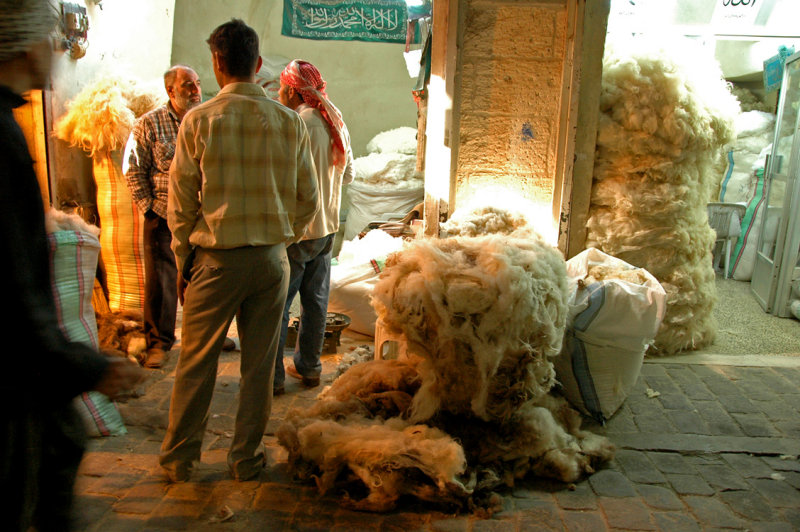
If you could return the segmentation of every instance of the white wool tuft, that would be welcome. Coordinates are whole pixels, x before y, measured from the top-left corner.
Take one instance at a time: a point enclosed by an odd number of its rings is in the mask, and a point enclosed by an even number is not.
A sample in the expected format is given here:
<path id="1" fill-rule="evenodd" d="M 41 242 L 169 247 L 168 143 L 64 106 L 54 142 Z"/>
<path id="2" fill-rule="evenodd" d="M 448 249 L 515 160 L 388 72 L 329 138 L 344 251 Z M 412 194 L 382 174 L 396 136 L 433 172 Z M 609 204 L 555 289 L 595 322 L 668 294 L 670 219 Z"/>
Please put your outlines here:
<path id="1" fill-rule="evenodd" d="M 402 246 L 404 240 L 393 237 L 383 230 L 376 229 L 367 232 L 363 238 L 343 241 L 337 260 L 340 266 L 361 265 L 366 264 L 375 259 L 383 260 L 388 254 L 399 250 Z"/>
<path id="2" fill-rule="evenodd" d="M 456 210 L 447 221 L 440 225 L 441 236 L 466 236 L 473 237 L 492 234 L 504 234 L 508 235 L 520 230 L 532 231 L 528 221 L 522 213 L 516 212 L 493 206 L 486 206 L 472 210 Z"/>
<path id="3" fill-rule="evenodd" d="M 112 151 L 122 149 L 137 118 L 163 104 L 168 99 L 162 88 L 126 76 L 108 75 L 86 85 L 67 105 L 67 112 L 55 121 L 54 130 L 57 137 L 73 146 L 78 146 L 92 156 L 97 152 Z"/>
<path id="4" fill-rule="evenodd" d="M 45 227 L 47 232 L 51 233 L 59 231 L 73 231 L 85 233 L 98 237 L 100 233 L 100 228 L 87 222 L 77 214 L 71 214 L 52 208 L 47 211 L 45 218 Z"/>
<path id="5" fill-rule="evenodd" d="M 735 139 L 734 119 L 739 113 L 738 103 L 723 80 L 717 63 L 708 53 L 686 39 L 656 40 L 644 38 L 608 43 L 604 63 L 599 124 L 592 194 L 586 246 L 596 247 L 633 265 L 646 269 L 656 277 L 667 292 L 667 312 L 650 353 L 665 354 L 703 347 L 713 341 L 716 329 L 711 313 L 715 299 L 714 278 L 711 256 L 714 234 L 708 225 L 706 203 L 717 180 L 716 166 L 720 149 Z"/>
<path id="6" fill-rule="evenodd" d="M 343 354 L 341 359 L 336 368 L 335 377 L 339 377 L 341 375 L 354 365 L 374 359 L 374 351 L 367 345 L 363 345 Z"/>
<path id="7" fill-rule="evenodd" d="M 367 153 L 400 153 L 410 155 L 416 155 L 417 151 L 417 129 L 410 127 L 400 127 L 395 129 L 390 130 L 379 133 L 370 140 L 367 145 Z"/>

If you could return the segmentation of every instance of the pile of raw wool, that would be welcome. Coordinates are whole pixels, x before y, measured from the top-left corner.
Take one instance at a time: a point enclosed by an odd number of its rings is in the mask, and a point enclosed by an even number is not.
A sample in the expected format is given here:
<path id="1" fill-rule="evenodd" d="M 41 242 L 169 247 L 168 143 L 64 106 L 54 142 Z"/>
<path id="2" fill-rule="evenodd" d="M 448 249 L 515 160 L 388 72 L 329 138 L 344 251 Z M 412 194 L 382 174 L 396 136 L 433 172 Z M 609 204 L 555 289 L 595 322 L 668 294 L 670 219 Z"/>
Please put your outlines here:
<path id="1" fill-rule="evenodd" d="M 367 148 L 368 153 L 400 153 L 410 155 L 416 155 L 417 151 L 417 129 L 405 126 L 377 133 L 368 143 Z"/>
<path id="2" fill-rule="evenodd" d="M 468 236 L 472 237 L 493 234 L 500 234 L 509 235 L 521 231 L 532 231 L 528 221 L 523 214 L 494 206 L 483 206 L 473 209 L 457 209 L 448 220 L 440 225 L 440 236 L 444 237 L 459 236 Z"/>
<path id="3" fill-rule="evenodd" d="M 738 100 L 740 104 L 742 112 L 757 111 L 769 113 L 774 113 L 774 106 L 765 102 L 751 91 L 746 88 L 738 86 L 734 84 L 731 91 Z"/>
<path id="4" fill-rule="evenodd" d="M 421 172 L 416 170 L 416 156 L 399 153 L 372 153 L 354 160 L 355 179 L 360 183 L 373 186 L 390 186 L 394 188 L 416 188 L 422 185 L 423 176 Z"/>
<path id="5" fill-rule="evenodd" d="M 394 188 L 416 188 L 421 186 L 423 177 L 421 172 L 416 169 L 416 155 L 417 149 L 416 130 L 409 127 L 401 127 L 376 134 L 367 144 L 368 155 L 354 159 L 355 179 L 364 184 L 379 186 L 390 186 Z"/>
<path id="6" fill-rule="evenodd" d="M 58 119 L 54 127 L 57 137 L 73 146 L 78 146 L 92 156 L 97 152 L 114 151 L 124 147 L 136 118 L 161 105 L 167 100 L 163 89 L 132 79 L 111 75 L 99 79 L 87 86 L 67 104 L 67 113 Z"/>
<path id="7" fill-rule="evenodd" d="M 132 358 L 139 362 L 143 362 L 146 343 L 143 325 L 143 313 L 136 311 L 126 310 L 106 313 L 96 313 L 98 335 L 100 348 L 107 353 L 117 356 Z"/>
<path id="8" fill-rule="evenodd" d="M 652 273 L 665 288 L 667 295 L 666 315 L 649 354 L 664 355 L 702 347 L 712 342 L 717 330 L 711 313 L 716 297 L 711 252 L 715 236 L 708 223 L 706 205 L 712 189 L 719 180 L 715 167 L 723 146 L 734 140 L 734 119 L 740 110 L 722 77 L 719 66 L 709 54 L 678 38 L 663 39 L 656 42 L 643 39 L 608 44 L 604 58 L 600 112 L 592 193 L 586 246 L 596 248 Z"/>
<path id="9" fill-rule="evenodd" d="M 373 293 L 373 306 L 389 331 L 405 336 L 409 357 L 399 360 L 373 360 L 354 365 L 333 382 L 310 409 L 291 411 L 277 433 L 280 443 L 289 450 L 289 463 L 301 477 L 315 478 L 322 493 L 335 486 L 365 495 L 359 500 L 346 496 L 345 503 L 360 509 L 380 511 L 391 509 L 402 494 L 425 500 L 451 504 L 462 510 L 491 507 L 496 489 L 529 475 L 544 476 L 571 483 L 613 456 L 613 447 L 606 438 L 581 430 L 581 416 L 562 399 L 550 393 L 556 379 L 551 358 L 559 354 L 566 324 L 568 290 L 564 258 L 532 232 L 525 239 L 499 235 L 416 240 L 389 258 Z"/>

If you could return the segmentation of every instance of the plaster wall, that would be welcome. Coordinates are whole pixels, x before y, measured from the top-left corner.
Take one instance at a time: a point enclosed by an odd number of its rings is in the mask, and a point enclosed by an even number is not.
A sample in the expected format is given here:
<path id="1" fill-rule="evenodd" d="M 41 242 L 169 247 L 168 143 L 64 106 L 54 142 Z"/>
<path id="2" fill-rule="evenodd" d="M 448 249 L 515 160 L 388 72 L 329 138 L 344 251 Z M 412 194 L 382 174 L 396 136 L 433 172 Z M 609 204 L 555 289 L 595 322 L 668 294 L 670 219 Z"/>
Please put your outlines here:
<path id="1" fill-rule="evenodd" d="M 468 201 L 474 190 L 489 185 L 515 189 L 526 199 L 549 205 L 552 201 L 557 158 L 567 24 L 566 4 L 559 2 L 513 2 L 498 0 L 468 0 L 462 3 L 463 39 L 460 82 L 456 84 L 454 101 L 459 102 L 458 151 L 455 176 L 455 209 L 463 201 Z"/>
<path id="2" fill-rule="evenodd" d="M 72 3 L 86 7 L 89 20 L 88 45 L 84 58 L 74 59 L 64 52 L 56 55 L 51 80 L 52 90 L 47 91 L 47 114 L 48 130 L 52 130 L 52 123 L 65 112 L 66 104 L 87 85 L 99 77 L 115 73 L 130 76 L 140 80 L 161 83 L 161 76 L 170 65 L 174 8 L 175 0 L 150 0 L 136 3 L 135 9 L 131 3 L 112 0 L 102 2 L 102 8 L 94 3 L 73 0 Z M 56 207 L 73 205 L 94 204 L 95 196 L 90 158 L 79 148 L 72 148 L 62 141 L 51 137 L 49 145 L 49 157 L 52 201 Z"/>
<path id="3" fill-rule="evenodd" d="M 416 106 L 411 93 L 415 80 L 409 77 L 403 57 L 404 44 L 345 41 L 319 41 L 281 36 L 283 0 L 175 0 L 175 17 L 172 52 L 173 63 L 184 63 L 194 67 L 201 79 L 204 100 L 213 96 L 219 89 L 212 70 L 211 59 L 206 40 L 215 27 L 233 18 L 241 18 L 259 33 L 262 57 L 266 60 L 277 56 L 288 60 L 297 58 L 309 61 L 318 67 L 327 83 L 327 91 L 331 99 L 340 109 L 350 131 L 355 157 L 366 155 L 366 145 L 376 133 L 403 126 L 416 127 Z"/>

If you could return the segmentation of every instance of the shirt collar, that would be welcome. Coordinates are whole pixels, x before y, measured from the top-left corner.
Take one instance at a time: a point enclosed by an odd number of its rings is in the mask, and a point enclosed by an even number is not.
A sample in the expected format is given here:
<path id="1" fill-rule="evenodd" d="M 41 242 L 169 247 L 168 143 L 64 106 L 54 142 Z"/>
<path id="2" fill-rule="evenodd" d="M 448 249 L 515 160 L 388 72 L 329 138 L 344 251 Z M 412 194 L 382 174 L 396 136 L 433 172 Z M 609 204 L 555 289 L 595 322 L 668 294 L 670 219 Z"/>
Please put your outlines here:
<path id="1" fill-rule="evenodd" d="M 259 85 L 255 83 L 241 82 L 234 82 L 226 85 L 220 90 L 218 94 L 228 93 L 253 96 L 267 96 L 265 90 Z"/>
<path id="2" fill-rule="evenodd" d="M 169 115 L 178 123 L 182 122 L 181 121 L 173 107 L 170 100 L 166 102 L 165 107 Z"/>

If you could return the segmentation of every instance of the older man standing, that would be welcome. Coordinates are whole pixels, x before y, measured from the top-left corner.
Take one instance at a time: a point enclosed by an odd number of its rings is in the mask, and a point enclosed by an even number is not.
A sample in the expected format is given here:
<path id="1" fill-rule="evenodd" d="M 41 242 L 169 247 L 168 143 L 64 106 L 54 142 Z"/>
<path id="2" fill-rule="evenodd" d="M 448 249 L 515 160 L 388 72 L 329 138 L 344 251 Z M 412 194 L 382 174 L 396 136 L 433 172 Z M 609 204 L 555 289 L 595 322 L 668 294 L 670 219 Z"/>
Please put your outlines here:
<path id="1" fill-rule="evenodd" d="M 229 472 L 237 481 L 257 478 L 265 463 L 262 437 L 270 413 L 272 397 L 271 385 L 289 271 L 285 244 L 298 239 L 318 209 L 316 175 L 305 125 L 296 114 L 270 99 L 254 79 L 261 62 L 258 35 L 241 20 L 235 19 L 216 28 L 208 39 L 215 75 L 221 90 L 217 96 L 189 111 L 181 124 L 169 181 L 168 220 L 178 265 L 179 293 L 185 287 L 182 341 L 170 407 L 169 424 L 159 459 L 171 482 L 188 480 L 195 461 L 199 460 L 216 375 L 219 353 L 228 327 L 235 314 L 241 339 L 241 376 L 234 434 L 228 457 Z"/>
<path id="2" fill-rule="evenodd" d="M 306 124 L 309 133 L 316 169 L 321 202 L 320 210 L 305 231 L 301 241 L 291 245 L 287 250 L 291 269 L 289 288 L 284 311 L 273 389 L 276 394 L 283 393 L 285 376 L 283 362 L 283 352 L 287 335 L 290 306 L 299 290 L 302 307 L 298 339 L 294 354 L 294 363 L 287 366 L 286 371 L 309 388 L 319 385 L 321 370 L 320 358 L 325 334 L 330 281 L 331 257 L 334 237 L 339 227 L 339 215 L 342 185 L 350 183 L 354 179 L 353 158 L 348 131 L 340 112 L 326 95 L 326 84 L 317 68 L 309 62 L 293 59 L 281 73 L 279 96 L 281 103 L 296 111 Z"/>
<path id="3" fill-rule="evenodd" d="M 176 283 L 177 274 L 175 257 L 171 249 L 172 236 L 167 224 L 167 192 L 170 166 L 175 152 L 175 143 L 179 126 L 187 111 L 201 103 L 200 82 L 195 70 L 187 66 L 175 65 L 164 74 L 164 84 L 169 100 L 165 105 L 144 115 L 137 120 L 126 148 L 125 177 L 133 198 L 145 217 L 143 234 L 145 267 L 144 331 L 146 340 L 145 367 L 160 368 L 175 340 L 177 301 Z"/>

